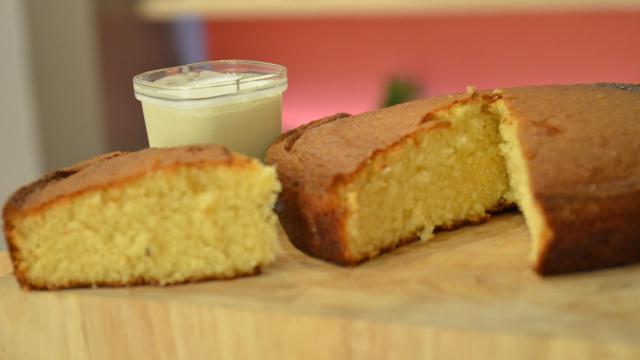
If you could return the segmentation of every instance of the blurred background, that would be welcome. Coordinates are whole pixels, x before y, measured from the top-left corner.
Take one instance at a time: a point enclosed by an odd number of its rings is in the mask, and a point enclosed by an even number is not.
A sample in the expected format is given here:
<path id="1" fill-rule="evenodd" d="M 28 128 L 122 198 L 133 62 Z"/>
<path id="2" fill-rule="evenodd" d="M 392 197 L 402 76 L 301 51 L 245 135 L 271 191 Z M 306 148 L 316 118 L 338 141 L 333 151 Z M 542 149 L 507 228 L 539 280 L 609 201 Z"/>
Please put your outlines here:
<path id="1" fill-rule="evenodd" d="M 289 70 L 289 90 L 285 93 L 283 126 L 285 130 L 320 117 L 342 111 L 356 113 L 409 99 L 463 91 L 467 85 L 483 88 L 538 84 L 594 82 L 601 81 L 640 82 L 640 0 L 351 0 L 233 0 L 108 0 L 1 0 L 0 5 L 0 170 L 0 198 L 3 202 L 13 190 L 49 170 L 62 167 L 97 154 L 115 150 L 135 150 L 148 146 L 141 109 L 133 95 L 131 77 L 144 71 L 186 63 L 217 59 L 252 59 L 284 64 Z"/>

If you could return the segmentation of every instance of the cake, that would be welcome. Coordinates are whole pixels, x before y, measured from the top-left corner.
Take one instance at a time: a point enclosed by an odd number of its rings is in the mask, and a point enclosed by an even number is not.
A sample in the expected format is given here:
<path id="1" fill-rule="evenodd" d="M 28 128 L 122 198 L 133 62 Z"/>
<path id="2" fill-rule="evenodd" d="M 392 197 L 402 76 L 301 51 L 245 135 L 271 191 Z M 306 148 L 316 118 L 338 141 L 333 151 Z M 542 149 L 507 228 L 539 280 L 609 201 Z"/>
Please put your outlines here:
<path id="1" fill-rule="evenodd" d="M 640 261 L 640 87 L 636 85 L 612 84 L 574 85 L 529 87 L 477 92 L 470 88 L 466 93 L 415 101 L 357 115 L 339 114 L 313 122 L 284 134 L 268 149 L 267 162 L 276 166 L 283 188 L 275 208 L 291 243 L 308 254 L 344 265 L 357 264 L 412 241 L 430 239 L 438 229 L 450 229 L 466 224 L 484 221 L 494 212 L 517 204 L 523 213 L 532 239 L 531 261 L 534 269 L 544 275 L 596 269 Z"/>
<path id="2" fill-rule="evenodd" d="M 277 236 L 277 218 L 272 209 L 280 186 L 273 167 L 265 166 L 256 160 L 232 153 L 222 146 L 210 145 L 157 149 L 153 148 L 131 153 L 118 152 L 104 155 L 49 174 L 13 193 L 3 209 L 4 229 L 17 280 L 26 289 L 51 289 L 93 286 L 126 286 L 142 284 L 166 285 L 212 279 L 225 279 L 254 274 L 273 260 Z"/>

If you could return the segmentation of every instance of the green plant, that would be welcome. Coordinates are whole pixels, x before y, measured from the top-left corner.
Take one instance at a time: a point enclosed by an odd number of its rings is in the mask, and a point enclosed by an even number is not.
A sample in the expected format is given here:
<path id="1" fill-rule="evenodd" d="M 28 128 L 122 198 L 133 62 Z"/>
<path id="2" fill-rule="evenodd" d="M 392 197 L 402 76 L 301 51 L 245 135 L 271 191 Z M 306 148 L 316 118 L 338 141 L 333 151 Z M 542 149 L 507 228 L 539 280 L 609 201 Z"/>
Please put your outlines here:
<path id="1" fill-rule="evenodd" d="M 420 83 L 410 76 L 405 76 L 395 75 L 389 78 L 385 86 L 385 94 L 380 107 L 388 107 L 418 98 L 422 92 L 422 87 Z"/>

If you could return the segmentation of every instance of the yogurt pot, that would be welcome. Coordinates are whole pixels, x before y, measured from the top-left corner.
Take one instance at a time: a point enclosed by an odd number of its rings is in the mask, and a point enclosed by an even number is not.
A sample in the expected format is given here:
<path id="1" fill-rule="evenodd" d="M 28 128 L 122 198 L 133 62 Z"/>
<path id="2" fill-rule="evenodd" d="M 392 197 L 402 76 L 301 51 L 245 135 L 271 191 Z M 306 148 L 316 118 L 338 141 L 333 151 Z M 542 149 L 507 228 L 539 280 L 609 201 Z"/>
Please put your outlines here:
<path id="1" fill-rule="evenodd" d="M 287 87 L 287 77 L 286 68 L 282 66 L 263 62 L 243 60 L 219 60 L 185 65 L 146 72 L 133 77 L 135 96 L 142 104 L 146 129 L 150 147 L 168 147 L 195 144 L 222 144 L 235 151 L 263 160 L 267 149 L 281 133 L 281 112 L 282 96 Z"/>

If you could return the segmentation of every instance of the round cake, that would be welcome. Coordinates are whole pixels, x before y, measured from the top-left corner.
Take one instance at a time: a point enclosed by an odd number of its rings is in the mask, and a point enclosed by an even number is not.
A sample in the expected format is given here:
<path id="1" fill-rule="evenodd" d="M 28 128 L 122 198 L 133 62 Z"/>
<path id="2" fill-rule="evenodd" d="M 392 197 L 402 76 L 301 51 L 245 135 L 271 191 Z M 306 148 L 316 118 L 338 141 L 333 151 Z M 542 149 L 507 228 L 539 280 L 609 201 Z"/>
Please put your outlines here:
<path id="1" fill-rule="evenodd" d="M 341 114 L 315 121 L 282 135 L 267 153 L 267 162 L 276 165 L 283 188 L 276 209 L 292 244 L 310 255 L 341 264 L 356 264 L 415 240 L 432 238 L 435 229 L 447 229 L 487 219 L 491 213 L 515 204 L 522 210 L 531 234 L 533 268 L 542 275 L 603 268 L 640 261 L 640 140 L 640 87 L 632 84 L 595 84 L 527 87 L 477 92 L 471 89 L 465 93 L 416 101 L 353 116 Z"/>

